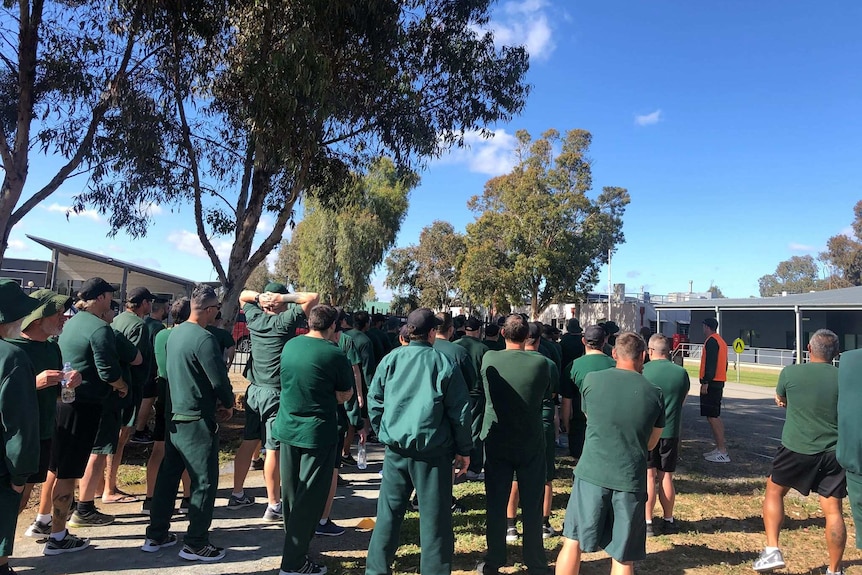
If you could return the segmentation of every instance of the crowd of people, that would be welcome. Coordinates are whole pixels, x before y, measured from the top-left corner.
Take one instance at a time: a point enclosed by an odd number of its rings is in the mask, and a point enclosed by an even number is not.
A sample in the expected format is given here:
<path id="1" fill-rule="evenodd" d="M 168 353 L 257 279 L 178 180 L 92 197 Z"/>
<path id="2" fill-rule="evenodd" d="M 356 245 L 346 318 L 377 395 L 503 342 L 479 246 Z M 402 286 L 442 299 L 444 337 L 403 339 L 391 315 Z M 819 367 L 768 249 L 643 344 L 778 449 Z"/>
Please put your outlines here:
<path id="1" fill-rule="evenodd" d="M 227 509 L 240 509 L 256 503 L 243 487 L 259 448 L 267 497 L 263 520 L 283 523 L 285 534 L 279 575 L 326 573 L 326 567 L 308 557 L 311 538 L 345 533 L 330 517 L 340 465 L 356 465 L 353 449 L 373 439 L 385 447 L 375 526 L 367 551 L 366 574 L 391 574 L 406 510 L 418 508 L 423 575 L 450 573 L 455 546 L 452 516 L 462 507 L 452 494 L 456 478 L 484 482 L 487 550 L 476 571 L 489 575 L 508 564 L 507 543 L 522 541 L 524 563 L 530 573 L 547 573 L 549 562 L 541 539 L 561 534 L 564 542 L 555 563 L 558 575 L 578 574 L 582 554 L 603 549 L 612 557 L 611 574 L 634 573 L 634 562 L 645 558 L 648 535 L 676 532 L 674 475 L 679 454 L 682 407 L 691 387 L 688 372 L 671 360 L 670 340 L 661 334 L 624 332 L 612 320 L 582 329 L 577 319 L 568 320 L 566 334 L 516 313 L 489 324 L 420 307 L 403 320 L 321 304 L 317 293 L 289 293 L 283 284 L 271 283 L 261 292 L 244 290 L 239 297 L 253 345 L 244 373 L 250 384 L 243 398 L 245 424 Z M 116 316 L 111 305 L 116 288 L 99 277 L 82 284 L 77 300 L 43 289 L 26 295 L 15 282 L 0 280 L 0 415 L 4 438 L 0 474 L 0 575 L 14 572 L 9 564 L 17 521 L 35 485 L 41 484 L 40 506 L 25 535 L 42 539 L 45 556 L 85 550 L 90 540 L 72 534 L 68 527 L 100 527 L 115 521 L 95 505 L 137 501 L 117 486 L 117 471 L 127 442 L 152 443 L 141 513 L 150 515 L 141 549 L 152 554 L 179 543 L 170 523 L 176 512 L 187 513 L 188 525 L 178 556 L 191 561 L 219 561 L 226 552 L 209 539 L 218 482 L 219 424 L 232 418 L 236 399 L 228 375 L 235 342 L 218 326 L 221 304 L 215 290 L 205 285 L 169 305 L 141 286 L 125 294 L 124 311 Z M 862 396 L 856 380 L 862 351 L 845 353 L 839 370 L 831 363 L 838 354 L 838 337 L 821 329 L 810 338 L 810 362 L 784 368 L 776 392 L 776 403 L 788 410 L 781 443 L 767 482 L 762 514 L 768 544 L 753 566 L 761 573 L 786 566 L 778 542 L 787 491 L 818 492 L 825 517 L 830 574 L 839 574 L 846 540 L 841 500 L 849 495 L 857 527 L 862 523 L 862 435 L 854 421 Z M 716 446 L 703 457 L 716 465 L 730 462 L 720 413 L 727 370 L 727 348 L 714 317 L 703 321 L 705 343 L 700 366 L 700 414 L 707 419 Z M 556 454 L 562 433 L 577 464 L 561 533 L 551 523 Z"/>

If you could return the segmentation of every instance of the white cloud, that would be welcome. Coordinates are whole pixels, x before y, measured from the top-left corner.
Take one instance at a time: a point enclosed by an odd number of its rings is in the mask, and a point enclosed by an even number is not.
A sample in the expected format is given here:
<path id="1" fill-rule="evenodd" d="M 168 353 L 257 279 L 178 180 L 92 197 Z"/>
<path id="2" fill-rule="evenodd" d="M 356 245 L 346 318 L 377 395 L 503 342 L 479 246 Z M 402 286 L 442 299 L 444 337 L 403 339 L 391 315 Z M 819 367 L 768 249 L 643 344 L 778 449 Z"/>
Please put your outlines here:
<path id="1" fill-rule="evenodd" d="M 23 252 L 29 251 L 29 247 L 23 240 L 17 239 L 8 239 L 7 246 L 10 251 Z"/>
<path id="2" fill-rule="evenodd" d="M 260 218 L 258 223 L 256 227 L 256 232 L 259 233 L 267 234 L 274 229 L 274 223 L 270 217 L 264 214 Z"/>
<path id="3" fill-rule="evenodd" d="M 198 257 L 209 259 L 196 233 L 186 230 L 181 230 L 170 233 L 166 240 L 175 247 L 177 251 L 192 255 Z M 212 239 L 213 246 L 220 260 L 224 262 L 228 259 L 232 245 L 230 241 L 222 239 Z"/>
<path id="4" fill-rule="evenodd" d="M 844 228 L 838 233 L 852 239 L 855 239 L 855 232 L 852 226 L 848 226 Z"/>
<path id="5" fill-rule="evenodd" d="M 488 24 L 488 28 L 493 32 L 495 41 L 499 45 L 513 46 L 524 45 L 532 60 L 544 60 L 548 58 L 555 48 L 552 29 L 546 8 L 549 3 L 545 0 L 514 0 L 504 3 Z"/>
<path id="6" fill-rule="evenodd" d="M 816 251 L 816 247 L 810 245 L 792 242 L 787 247 L 792 251 L 805 252 L 809 252 Z"/>
<path id="7" fill-rule="evenodd" d="M 464 134 L 464 147 L 451 149 L 441 158 L 440 163 L 465 164 L 471 172 L 495 176 L 505 174 L 512 170 L 516 163 L 514 151 L 517 145 L 517 138 L 502 129 L 493 132 L 493 138 L 485 138 L 477 131 L 470 131 Z"/>
<path id="8" fill-rule="evenodd" d="M 150 202 L 151 203 L 143 204 L 139 205 L 139 210 L 141 214 L 149 217 L 153 217 L 165 213 L 162 207 L 156 203 Z"/>
<path id="9" fill-rule="evenodd" d="M 97 222 L 101 221 L 101 218 L 97 211 L 89 210 L 84 210 L 77 213 L 71 210 L 71 206 L 63 206 L 56 203 L 53 203 L 42 208 L 50 212 L 62 213 L 68 218 L 82 217 Z"/>
<path id="10" fill-rule="evenodd" d="M 649 114 L 643 115 L 635 115 L 635 124 L 639 126 L 646 126 L 653 125 L 659 123 L 662 119 L 662 112 L 659 108 L 653 112 Z"/>

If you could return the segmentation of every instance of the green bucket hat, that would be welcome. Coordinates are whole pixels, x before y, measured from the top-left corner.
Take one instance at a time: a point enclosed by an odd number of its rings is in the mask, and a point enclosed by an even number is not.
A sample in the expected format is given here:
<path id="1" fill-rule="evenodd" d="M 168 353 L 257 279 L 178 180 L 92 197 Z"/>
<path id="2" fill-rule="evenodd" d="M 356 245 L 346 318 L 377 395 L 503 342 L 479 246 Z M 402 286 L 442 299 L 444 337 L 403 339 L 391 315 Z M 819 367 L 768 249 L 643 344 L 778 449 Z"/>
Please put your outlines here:
<path id="1" fill-rule="evenodd" d="M 274 293 L 285 294 L 289 293 L 287 288 L 284 284 L 276 282 L 270 282 L 264 287 L 264 292 Z"/>
<path id="2" fill-rule="evenodd" d="M 11 280 L 0 280 L 0 324 L 12 323 L 26 316 L 40 305 L 38 301 L 27 296 L 22 290 L 18 282 Z"/>
<path id="3" fill-rule="evenodd" d="M 71 296 L 62 295 L 47 289 L 41 289 L 31 293 L 30 298 L 37 300 L 39 306 L 28 315 L 24 320 L 22 324 L 22 330 L 26 329 L 33 321 L 54 315 L 59 312 L 64 312 L 71 308 L 73 302 Z"/>

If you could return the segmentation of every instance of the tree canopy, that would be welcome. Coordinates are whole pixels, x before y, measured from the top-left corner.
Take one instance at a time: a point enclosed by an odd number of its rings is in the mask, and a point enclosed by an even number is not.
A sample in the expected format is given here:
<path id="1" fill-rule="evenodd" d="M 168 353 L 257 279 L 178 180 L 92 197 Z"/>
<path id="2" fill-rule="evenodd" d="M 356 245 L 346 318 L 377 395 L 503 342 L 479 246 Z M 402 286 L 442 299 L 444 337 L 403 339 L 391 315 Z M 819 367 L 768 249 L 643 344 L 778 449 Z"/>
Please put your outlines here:
<path id="1" fill-rule="evenodd" d="M 779 295 L 783 292 L 794 293 L 802 293 L 825 288 L 825 282 L 820 277 L 819 270 L 814 258 L 810 255 L 794 256 L 778 264 L 774 273 L 762 276 L 758 281 L 761 297 L 769 297 L 775 295 Z"/>
<path id="2" fill-rule="evenodd" d="M 853 237 L 842 234 L 832 236 L 827 242 L 827 249 L 818 256 L 828 266 L 827 280 L 830 287 L 846 287 L 862 285 L 862 199 L 854 205 L 854 219 L 852 223 Z"/>
<path id="3" fill-rule="evenodd" d="M 584 130 L 570 130 L 562 138 L 556 130 L 548 130 L 535 142 L 527 131 L 517 131 L 517 164 L 511 173 L 488 180 L 482 195 L 473 197 L 468 205 L 477 215 L 476 221 L 467 226 L 466 249 L 461 274 L 467 296 L 478 302 L 492 305 L 505 294 L 513 304 L 529 303 L 533 317 L 537 317 L 550 303 L 562 300 L 577 301 L 597 282 L 599 268 L 607 262 L 609 252 L 624 241 L 622 218 L 630 199 L 628 190 L 618 187 L 605 187 L 594 197 L 589 196 L 592 189 L 591 162 L 587 155 L 591 141 L 591 134 Z"/>
<path id="4" fill-rule="evenodd" d="M 291 238 L 283 243 L 277 260 L 276 273 L 299 289 L 318 292 L 333 305 L 360 306 L 368 289 L 371 274 L 382 261 L 385 253 L 393 245 L 407 210 L 409 192 L 418 182 L 418 177 L 411 173 L 399 175 L 392 161 L 382 158 L 374 163 L 365 177 L 352 181 L 343 192 L 343 206 L 335 209 L 312 197 L 305 203 L 305 215 L 294 230 Z"/>

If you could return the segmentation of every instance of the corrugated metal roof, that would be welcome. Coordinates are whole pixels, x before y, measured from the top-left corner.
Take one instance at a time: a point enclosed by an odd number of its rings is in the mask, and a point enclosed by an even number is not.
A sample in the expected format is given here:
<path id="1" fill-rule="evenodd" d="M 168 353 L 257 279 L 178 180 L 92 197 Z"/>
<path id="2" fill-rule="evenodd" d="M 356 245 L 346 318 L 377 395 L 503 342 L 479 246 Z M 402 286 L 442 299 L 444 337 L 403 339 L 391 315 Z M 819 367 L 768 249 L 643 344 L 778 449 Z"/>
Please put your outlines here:
<path id="1" fill-rule="evenodd" d="M 121 268 L 126 268 L 136 273 L 146 275 L 166 281 L 186 286 L 193 285 L 197 283 L 193 280 L 161 272 L 125 261 L 91 252 L 42 238 L 26 235 L 26 237 L 52 250 L 56 250 L 60 252 L 85 258 L 108 265 Z"/>
<path id="2" fill-rule="evenodd" d="M 805 309 L 862 310 L 862 286 L 798 294 L 761 298 L 731 298 L 699 299 L 670 303 L 654 304 L 657 309 L 664 309 L 713 310 L 717 308 L 722 309 L 747 310 L 792 310 L 796 308 Z"/>

